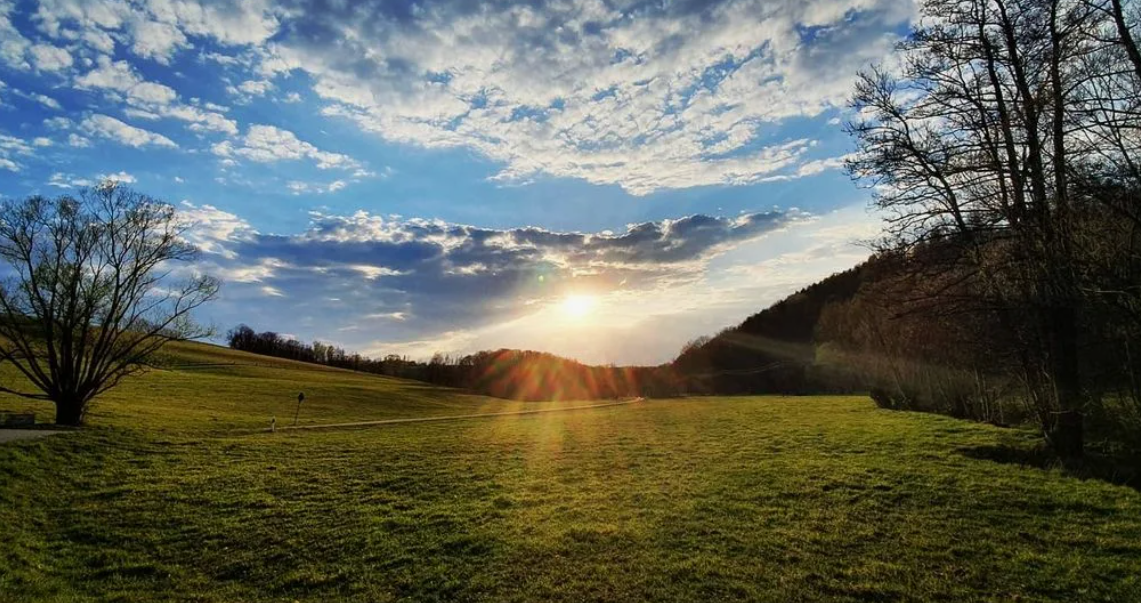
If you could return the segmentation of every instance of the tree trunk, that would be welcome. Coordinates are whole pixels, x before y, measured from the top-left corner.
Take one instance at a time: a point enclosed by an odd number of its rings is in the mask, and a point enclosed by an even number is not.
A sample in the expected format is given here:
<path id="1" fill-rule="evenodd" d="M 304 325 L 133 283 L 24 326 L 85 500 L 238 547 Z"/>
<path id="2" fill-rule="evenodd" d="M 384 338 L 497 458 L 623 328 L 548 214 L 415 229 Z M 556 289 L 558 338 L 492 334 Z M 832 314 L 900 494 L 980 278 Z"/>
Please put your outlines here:
<path id="1" fill-rule="evenodd" d="M 1078 355 L 1077 334 L 1077 313 L 1072 306 L 1055 307 L 1048 314 L 1051 346 L 1049 362 L 1056 393 L 1058 407 L 1055 419 L 1048 423 L 1046 436 L 1057 453 L 1064 458 L 1080 458 L 1084 453 L 1083 396 Z"/>
<path id="2" fill-rule="evenodd" d="M 1111 10 L 1118 33 L 1120 42 L 1127 54 L 1134 68 L 1135 74 L 1141 79 L 1141 51 L 1138 50 L 1137 44 L 1130 31 L 1129 25 L 1126 21 L 1123 6 L 1122 0 L 1111 0 Z"/>
<path id="3" fill-rule="evenodd" d="M 1055 452 L 1064 459 L 1080 459 L 1084 454 L 1084 421 L 1082 413 L 1076 410 L 1064 410 L 1059 412 L 1050 433 L 1048 434 L 1049 440 Z"/>
<path id="4" fill-rule="evenodd" d="M 64 400 L 56 402 L 56 418 L 55 422 L 57 425 L 78 426 L 82 424 L 84 404 L 76 400 Z"/>

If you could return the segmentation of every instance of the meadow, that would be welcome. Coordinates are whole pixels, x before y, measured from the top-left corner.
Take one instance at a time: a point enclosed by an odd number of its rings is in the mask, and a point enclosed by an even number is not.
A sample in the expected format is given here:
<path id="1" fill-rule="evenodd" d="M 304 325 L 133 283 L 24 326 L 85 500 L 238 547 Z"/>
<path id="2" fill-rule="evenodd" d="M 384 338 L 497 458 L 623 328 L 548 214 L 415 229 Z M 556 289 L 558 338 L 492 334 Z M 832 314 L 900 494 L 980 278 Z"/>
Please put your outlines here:
<path id="1" fill-rule="evenodd" d="M 308 424 L 507 411 L 574 405 L 503 401 L 420 384 L 187 344 L 172 349 L 163 368 L 129 381 L 96 406 L 84 430 L 0 447 L 0 601 L 735 601 L 1141 601 L 1141 492 L 1023 464 L 988 460 L 988 451 L 1032 449 L 1038 442 L 1032 432 L 964 422 L 941 416 L 880 410 L 863 397 L 761 397 L 648 400 L 586 410 L 346 429 L 265 432 L 270 415 L 291 424 L 298 390 L 307 393 L 299 422 Z M 0 409 L 32 409 L 49 419 L 50 406 L 3 397 Z"/>

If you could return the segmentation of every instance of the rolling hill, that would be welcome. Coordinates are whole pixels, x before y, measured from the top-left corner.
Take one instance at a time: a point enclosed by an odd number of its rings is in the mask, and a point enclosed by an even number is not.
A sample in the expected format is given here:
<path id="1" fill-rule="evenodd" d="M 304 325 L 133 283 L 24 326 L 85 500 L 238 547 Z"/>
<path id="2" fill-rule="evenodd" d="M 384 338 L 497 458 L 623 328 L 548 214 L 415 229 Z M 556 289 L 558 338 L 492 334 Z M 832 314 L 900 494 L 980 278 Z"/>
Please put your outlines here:
<path id="1" fill-rule="evenodd" d="M 779 601 L 953 600 L 1137 601 L 1141 586 L 1141 492 L 1034 466 L 1035 434 L 930 415 L 880 410 L 863 397 L 756 397 L 653 400 L 586 410 L 366 428 L 265 432 L 270 414 L 290 415 L 298 389 L 307 392 L 300 419 L 305 424 L 551 407 L 547 404 L 497 400 L 411 382 L 244 354 L 196 343 L 171 348 L 165 366 L 129 382 L 95 407 L 90 426 L 73 433 L 0 446 L 0 601 L 504 601 L 722 600 Z M 0 409 L 48 408 L 4 397 Z"/>

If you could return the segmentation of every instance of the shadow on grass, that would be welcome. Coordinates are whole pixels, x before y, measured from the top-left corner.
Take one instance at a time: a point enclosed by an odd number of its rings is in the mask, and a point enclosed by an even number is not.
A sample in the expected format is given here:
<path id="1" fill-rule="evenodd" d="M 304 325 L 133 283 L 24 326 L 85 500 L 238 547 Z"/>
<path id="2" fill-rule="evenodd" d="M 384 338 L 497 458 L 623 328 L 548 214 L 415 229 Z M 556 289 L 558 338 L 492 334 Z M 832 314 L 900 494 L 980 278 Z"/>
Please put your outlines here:
<path id="1" fill-rule="evenodd" d="M 1094 479 L 1132 488 L 1141 492 L 1141 458 L 1102 454 L 1089 451 L 1083 459 L 1073 460 L 1063 460 L 1043 444 L 1025 446 L 1002 444 L 958 448 L 958 452 L 970 458 L 1042 469 L 1058 470 L 1070 476 L 1085 480 Z"/>

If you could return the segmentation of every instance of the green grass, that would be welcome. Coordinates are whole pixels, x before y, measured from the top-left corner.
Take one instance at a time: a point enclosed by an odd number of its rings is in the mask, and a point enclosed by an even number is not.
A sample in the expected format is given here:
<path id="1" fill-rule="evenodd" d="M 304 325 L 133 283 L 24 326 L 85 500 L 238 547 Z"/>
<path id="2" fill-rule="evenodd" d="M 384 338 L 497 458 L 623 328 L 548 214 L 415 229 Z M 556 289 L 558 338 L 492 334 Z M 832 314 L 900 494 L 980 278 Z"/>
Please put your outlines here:
<path id="1" fill-rule="evenodd" d="M 1030 435 L 936 416 L 878 410 L 866 399 L 845 397 L 683 399 L 560 413 L 316 432 L 240 433 L 226 430 L 258 423 L 270 407 L 305 383 L 306 396 L 335 398 L 303 409 L 312 421 L 422 415 L 520 406 L 407 383 L 260 359 L 262 367 L 212 367 L 151 373 L 98 408 L 91 427 L 75 434 L 0 446 L 0 601 L 730 601 L 907 600 L 956 601 L 1141 601 L 1141 492 L 1051 471 L 975 458 L 979 449 L 1033 444 Z M 215 393 L 203 399 L 198 383 L 209 383 Z"/>
<path id="2" fill-rule="evenodd" d="M 299 391 L 307 396 L 300 410 L 299 424 L 305 425 L 486 412 L 501 412 L 557 405 L 553 404 L 530 404 L 468 394 L 415 381 L 390 378 L 257 355 L 199 343 L 182 343 L 168 346 L 158 361 L 160 367 L 128 380 L 96 401 L 89 413 L 90 425 L 178 432 L 269 428 L 272 415 L 277 417 L 279 425 L 292 425 Z M 35 411 L 38 421 L 49 422 L 55 417 L 53 405 L 0 395 L 0 409 Z M 0 383 L 22 382 L 13 367 L 0 364 Z"/>

